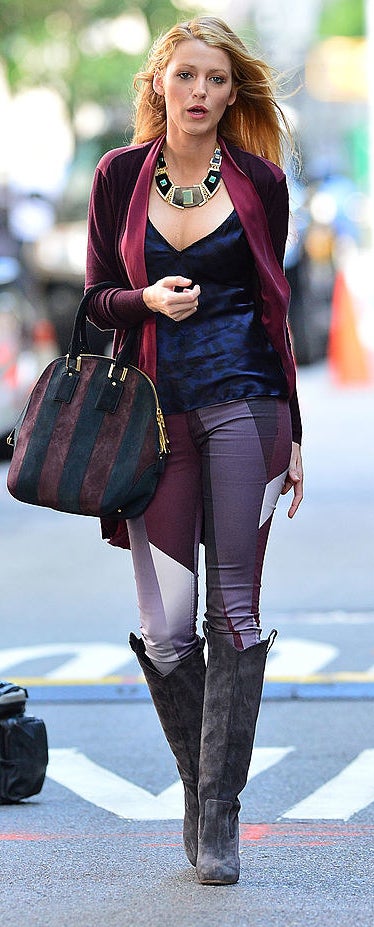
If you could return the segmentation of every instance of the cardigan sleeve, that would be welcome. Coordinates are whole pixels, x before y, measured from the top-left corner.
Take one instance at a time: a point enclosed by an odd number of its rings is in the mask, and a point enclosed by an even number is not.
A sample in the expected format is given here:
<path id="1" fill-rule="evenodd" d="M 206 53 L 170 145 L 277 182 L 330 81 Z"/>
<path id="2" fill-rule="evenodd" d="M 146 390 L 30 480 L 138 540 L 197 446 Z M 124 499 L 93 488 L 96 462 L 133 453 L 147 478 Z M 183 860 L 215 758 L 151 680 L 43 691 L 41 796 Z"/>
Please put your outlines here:
<path id="1" fill-rule="evenodd" d="M 284 174 L 281 179 L 272 184 L 273 190 L 268 192 L 268 196 L 266 204 L 266 212 L 269 229 L 274 251 L 279 264 L 283 270 L 284 255 L 288 232 L 289 210 L 289 198 L 287 184 Z M 299 403 L 296 387 L 289 401 L 292 429 L 292 440 L 301 445 L 302 435 L 302 427 Z M 286 323 L 286 331 L 287 339 L 290 350 L 292 350 L 287 321 Z"/>
<path id="2" fill-rule="evenodd" d="M 283 175 L 282 179 L 278 180 L 272 184 L 272 189 L 269 193 L 265 207 L 270 234 L 275 254 L 279 264 L 283 270 L 283 263 L 288 232 L 289 210 L 289 198 L 287 185 L 285 176 Z"/>
<path id="3" fill-rule="evenodd" d="M 122 224 L 123 214 L 119 206 L 119 189 L 116 196 L 115 184 L 110 182 L 107 171 L 102 170 L 100 162 L 95 172 L 90 198 L 88 217 L 88 238 L 85 289 L 97 283 L 109 281 L 114 284 L 93 296 L 88 305 L 87 315 L 90 320 L 101 329 L 115 329 L 122 331 L 138 325 L 154 314 L 146 306 L 143 300 L 143 289 L 132 289 L 124 264 L 120 259 L 119 241 Z"/>
<path id="4" fill-rule="evenodd" d="M 300 410 L 297 392 L 296 387 L 289 401 L 290 412 L 291 416 L 292 436 L 292 441 L 300 445 L 302 440 L 302 427 Z"/>

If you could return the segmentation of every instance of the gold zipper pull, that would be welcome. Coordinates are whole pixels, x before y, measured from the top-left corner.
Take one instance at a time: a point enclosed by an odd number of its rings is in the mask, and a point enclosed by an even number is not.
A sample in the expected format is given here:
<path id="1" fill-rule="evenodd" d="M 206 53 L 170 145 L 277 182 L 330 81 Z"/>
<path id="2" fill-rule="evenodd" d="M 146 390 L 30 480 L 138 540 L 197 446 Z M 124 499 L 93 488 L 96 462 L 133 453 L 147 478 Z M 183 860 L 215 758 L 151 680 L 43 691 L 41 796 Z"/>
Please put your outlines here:
<path id="1" fill-rule="evenodd" d="M 163 415 L 161 408 L 158 405 L 156 409 L 156 414 L 159 431 L 160 441 L 160 447 L 161 453 L 165 454 L 170 453 L 169 441 Z"/>

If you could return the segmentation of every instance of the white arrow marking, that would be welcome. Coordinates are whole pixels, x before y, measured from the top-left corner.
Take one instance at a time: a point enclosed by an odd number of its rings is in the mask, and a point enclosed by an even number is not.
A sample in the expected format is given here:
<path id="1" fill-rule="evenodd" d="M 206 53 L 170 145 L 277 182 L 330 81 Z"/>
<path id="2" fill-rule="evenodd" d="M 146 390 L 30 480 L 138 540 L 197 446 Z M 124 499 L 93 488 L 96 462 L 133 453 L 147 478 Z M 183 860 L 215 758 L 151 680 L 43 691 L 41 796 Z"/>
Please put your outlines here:
<path id="1" fill-rule="evenodd" d="M 256 746 L 253 751 L 247 782 L 248 783 L 258 775 L 280 762 L 286 755 L 294 750 L 294 747 L 277 748 L 269 747 L 256 748 Z"/>
<path id="2" fill-rule="evenodd" d="M 183 784 L 178 781 L 156 796 L 91 761 L 76 749 L 49 749 L 48 777 L 74 792 L 82 798 L 122 818 L 137 820 L 167 820 L 182 819 L 184 814 Z M 249 780 L 257 775 L 279 762 L 292 748 L 254 748 Z"/>
<path id="3" fill-rule="evenodd" d="M 282 817 L 288 819 L 303 819 L 307 820 L 316 819 L 342 819 L 346 821 L 354 814 L 366 807 L 374 801 L 374 749 L 363 750 L 363 752 L 339 774 L 286 812 Z"/>
<path id="4" fill-rule="evenodd" d="M 134 658 L 133 651 L 128 647 L 103 642 L 87 643 L 74 643 L 47 644 L 6 649 L 0 650 L 0 674 L 10 668 L 27 661 L 69 654 L 76 654 L 73 658 L 65 661 L 57 668 L 48 673 L 44 674 L 46 678 L 57 680 L 62 679 L 77 680 L 98 679 L 111 674 L 118 668 L 131 662 Z"/>
<path id="5" fill-rule="evenodd" d="M 334 645 L 294 638 L 288 638 L 284 640 L 276 641 L 270 652 L 267 664 L 266 677 L 286 677 L 295 675 L 302 676 L 317 673 L 337 656 L 339 652 Z"/>

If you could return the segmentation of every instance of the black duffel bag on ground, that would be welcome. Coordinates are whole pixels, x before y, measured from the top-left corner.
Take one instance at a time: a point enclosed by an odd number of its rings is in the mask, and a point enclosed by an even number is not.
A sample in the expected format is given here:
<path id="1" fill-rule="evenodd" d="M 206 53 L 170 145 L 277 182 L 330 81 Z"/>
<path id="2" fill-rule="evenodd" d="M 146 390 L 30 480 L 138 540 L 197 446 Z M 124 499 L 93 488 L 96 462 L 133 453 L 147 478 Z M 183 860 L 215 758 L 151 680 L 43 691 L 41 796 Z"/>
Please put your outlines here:
<path id="1" fill-rule="evenodd" d="M 28 695 L 27 690 L 9 682 L 0 682 L 0 804 L 11 804 L 22 800 L 40 792 L 44 782 L 48 760 L 48 748 L 46 728 L 43 720 L 30 716 L 25 715 L 25 706 Z"/>

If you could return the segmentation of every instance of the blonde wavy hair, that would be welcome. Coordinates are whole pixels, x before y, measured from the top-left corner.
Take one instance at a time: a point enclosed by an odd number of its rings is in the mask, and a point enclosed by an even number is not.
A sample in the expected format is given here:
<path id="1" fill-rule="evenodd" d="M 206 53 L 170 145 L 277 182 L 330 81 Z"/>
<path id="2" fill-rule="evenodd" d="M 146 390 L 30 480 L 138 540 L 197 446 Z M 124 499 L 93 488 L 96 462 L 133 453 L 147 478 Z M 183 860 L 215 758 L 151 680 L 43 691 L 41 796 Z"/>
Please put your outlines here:
<path id="1" fill-rule="evenodd" d="M 222 49 L 228 54 L 231 62 L 233 82 L 237 95 L 234 104 L 227 107 L 218 127 L 219 134 L 228 141 L 248 151 L 266 158 L 279 165 L 284 163 L 286 140 L 292 149 L 292 135 L 287 119 L 276 100 L 277 82 L 273 69 L 262 60 L 252 56 L 239 37 L 220 19 L 208 16 L 199 16 L 189 21 L 176 24 L 168 32 L 157 39 L 151 47 L 144 70 L 137 73 L 134 79 L 134 85 L 137 95 L 135 101 L 135 116 L 133 142 L 137 144 L 149 141 L 166 133 L 166 112 L 164 98 L 153 90 L 153 78 L 156 70 L 163 71 L 167 66 L 177 46 L 181 41 L 199 39 L 208 45 Z"/>

